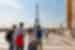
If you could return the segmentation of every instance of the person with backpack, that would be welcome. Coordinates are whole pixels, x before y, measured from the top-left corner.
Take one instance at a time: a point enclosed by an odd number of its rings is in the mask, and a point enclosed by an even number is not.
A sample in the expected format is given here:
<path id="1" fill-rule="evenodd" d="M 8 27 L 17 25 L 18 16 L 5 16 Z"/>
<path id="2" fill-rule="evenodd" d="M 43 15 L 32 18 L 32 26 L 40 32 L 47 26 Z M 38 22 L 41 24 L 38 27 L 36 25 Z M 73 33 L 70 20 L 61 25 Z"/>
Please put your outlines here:
<path id="1" fill-rule="evenodd" d="M 40 25 L 36 26 L 36 27 L 34 31 L 35 36 L 39 46 L 40 46 L 40 50 L 42 50 L 42 41 L 43 33 Z"/>
<path id="2" fill-rule="evenodd" d="M 8 30 L 6 36 L 6 40 L 9 44 L 9 50 L 14 50 L 13 47 L 14 47 L 13 44 L 13 35 L 16 28 L 16 25 L 13 25 L 11 30 Z"/>
<path id="3" fill-rule="evenodd" d="M 33 34 L 33 29 L 31 28 L 29 28 L 27 32 L 28 32 L 29 39 L 28 44 L 28 50 L 37 50 L 37 42 Z"/>

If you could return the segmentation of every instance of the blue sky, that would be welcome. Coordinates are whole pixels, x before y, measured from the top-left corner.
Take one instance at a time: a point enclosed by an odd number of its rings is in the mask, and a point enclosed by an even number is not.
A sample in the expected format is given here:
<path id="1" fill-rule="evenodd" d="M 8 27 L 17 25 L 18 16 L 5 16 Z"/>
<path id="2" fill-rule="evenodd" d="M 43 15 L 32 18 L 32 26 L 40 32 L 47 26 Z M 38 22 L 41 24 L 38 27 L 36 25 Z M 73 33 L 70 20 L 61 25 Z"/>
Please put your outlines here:
<path id="1" fill-rule="evenodd" d="M 17 22 L 23 21 L 27 24 L 33 24 L 34 23 L 35 15 L 35 5 L 36 1 L 39 3 L 39 12 L 40 20 L 43 26 L 47 26 L 53 24 L 59 24 L 64 23 L 65 13 L 65 7 L 64 0 L 4 0 L 0 0 L 0 19 L 2 23 L 2 25 L 5 25 L 5 23 L 7 27 L 8 26 L 14 23 L 19 23 Z"/>

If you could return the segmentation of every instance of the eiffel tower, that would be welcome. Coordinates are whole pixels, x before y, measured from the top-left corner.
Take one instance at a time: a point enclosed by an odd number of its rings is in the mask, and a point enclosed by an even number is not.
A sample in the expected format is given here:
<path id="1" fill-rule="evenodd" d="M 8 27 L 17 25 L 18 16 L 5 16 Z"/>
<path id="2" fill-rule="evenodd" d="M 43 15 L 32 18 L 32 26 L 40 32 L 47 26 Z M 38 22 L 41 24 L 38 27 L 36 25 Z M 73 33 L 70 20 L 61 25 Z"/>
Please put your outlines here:
<path id="1" fill-rule="evenodd" d="M 37 2 L 35 8 L 36 8 L 35 13 L 36 13 L 35 22 L 34 27 L 36 27 L 40 26 L 40 22 L 39 15 L 39 6 Z"/>

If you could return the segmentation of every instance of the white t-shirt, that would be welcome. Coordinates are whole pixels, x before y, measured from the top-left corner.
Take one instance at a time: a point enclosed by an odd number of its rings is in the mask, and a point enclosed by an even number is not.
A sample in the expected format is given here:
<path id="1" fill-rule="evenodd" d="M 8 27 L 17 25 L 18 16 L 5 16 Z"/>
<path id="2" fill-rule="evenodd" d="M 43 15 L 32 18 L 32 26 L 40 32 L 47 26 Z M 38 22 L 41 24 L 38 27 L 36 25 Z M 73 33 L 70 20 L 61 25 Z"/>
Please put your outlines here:
<path id="1" fill-rule="evenodd" d="M 29 34 L 27 33 L 26 33 L 25 37 L 25 41 L 24 39 L 25 43 L 24 50 L 28 50 L 28 47 L 30 43 L 34 40 L 35 40 L 34 36 L 27 35 Z"/>

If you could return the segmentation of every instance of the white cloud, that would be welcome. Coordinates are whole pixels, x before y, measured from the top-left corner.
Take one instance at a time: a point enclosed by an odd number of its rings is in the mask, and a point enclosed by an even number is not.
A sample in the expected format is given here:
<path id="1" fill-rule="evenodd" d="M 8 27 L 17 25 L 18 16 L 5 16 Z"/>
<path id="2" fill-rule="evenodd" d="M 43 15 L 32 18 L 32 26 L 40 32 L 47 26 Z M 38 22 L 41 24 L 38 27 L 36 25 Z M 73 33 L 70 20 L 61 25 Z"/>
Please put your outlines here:
<path id="1" fill-rule="evenodd" d="M 6 15 L 5 17 L 1 17 L 0 20 L 0 28 L 3 27 L 3 28 L 6 27 L 10 27 L 13 23 L 14 25 L 16 21 L 14 17 L 12 17 L 8 16 L 8 18 Z"/>
<path id="2" fill-rule="evenodd" d="M 16 1 L 17 0 L 0 0 L 0 6 L 6 5 L 9 6 L 16 8 L 19 8 L 19 6 Z"/>
<path id="3" fill-rule="evenodd" d="M 21 14 L 19 13 L 21 10 L 22 9 L 18 9 L 20 8 L 16 1 L 17 0 L 0 0 L 0 17 L 3 16 L 17 16 L 21 15 L 23 13 L 21 11 Z M 20 11 L 19 11 L 19 10 L 20 10 Z"/>
<path id="4" fill-rule="evenodd" d="M 0 0 L 0 27 L 10 27 L 12 24 L 17 23 L 16 18 L 16 16 L 23 16 L 23 9 L 21 8 L 20 7 L 17 3 L 16 0 Z"/>

